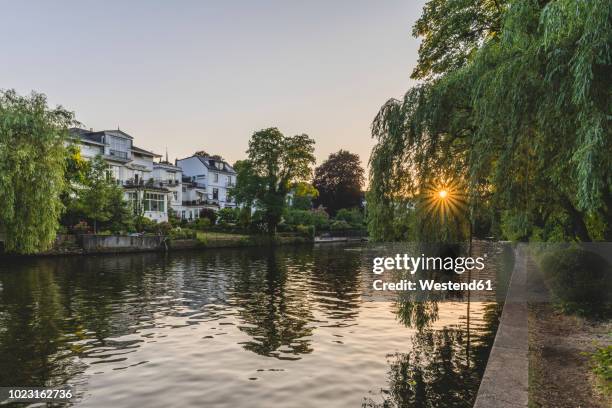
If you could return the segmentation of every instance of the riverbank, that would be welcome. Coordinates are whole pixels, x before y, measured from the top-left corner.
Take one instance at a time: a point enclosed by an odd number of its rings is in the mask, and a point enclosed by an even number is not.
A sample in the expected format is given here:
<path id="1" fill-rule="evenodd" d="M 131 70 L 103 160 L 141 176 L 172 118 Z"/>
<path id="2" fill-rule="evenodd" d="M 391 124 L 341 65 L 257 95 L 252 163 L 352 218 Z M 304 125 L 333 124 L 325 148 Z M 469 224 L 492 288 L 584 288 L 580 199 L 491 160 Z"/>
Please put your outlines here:
<path id="1" fill-rule="evenodd" d="M 529 399 L 528 390 L 528 335 L 527 306 L 525 297 L 527 281 L 527 256 L 525 247 L 520 246 L 515 249 L 512 275 L 509 284 L 497 333 L 478 392 L 474 408 L 486 408 L 490 407 L 507 408 L 527 408 Z"/>
<path id="2" fill-rule="evenodd" d="M 128 236 L 87 234 L 83 235 L 58 235 L 52 249 L 31 256 L 60 256 L 102 254 L 137 253 L 142 252 L 158 252 L 214 248 L 231 248 L 286 245 L 310 244 L 314 242 L 313 238 L 292 234 L 278 234 L 273 237 L 266 235 L 252 235 L 217 232 L 197 232 L 195 238 L 185 239 L 173 239 L 167 236 L 157 235 Z M 23 255 L 0 253 L 0 257 L 18 257 Z"/>
<path id="3" fill-rule="evenodd" d="M 589 356 L 599 347 L 611 344 L 612 323 L 604 321 L 592 321 L 576 316 L 567 316 L 557 311 L 548 303 L 530 304 L 529 311 L 530 343 L 530 407 L 583 407 L 603 408 L 612 406 L 612 399 L 603 395 L 597 386 L 597 380 L 592 370 Z"/>

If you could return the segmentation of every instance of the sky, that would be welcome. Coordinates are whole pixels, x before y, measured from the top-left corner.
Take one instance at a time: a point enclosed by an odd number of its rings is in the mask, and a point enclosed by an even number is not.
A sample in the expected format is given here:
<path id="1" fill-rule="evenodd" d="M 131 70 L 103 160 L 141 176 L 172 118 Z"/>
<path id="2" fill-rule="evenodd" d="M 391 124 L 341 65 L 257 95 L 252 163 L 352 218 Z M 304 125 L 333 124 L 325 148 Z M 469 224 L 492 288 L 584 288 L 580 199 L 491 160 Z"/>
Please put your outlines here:
<path id="1" fill-rule="evenodd" d="M 8 1 L 0 0 L 3 19 L 0 29 L 0 89 L 15 89 L 23 95 L 35 91 L 45 93 L 51 106 L 60 105 L 74 112 L 84 127 L 98 130 L 119 128 L 133 136 L 135 145 L 162 154 L 168 151 L 170 160 L 186 157 L 199 150 L 221 155 L 231 163 L 245 157 L 249 138 L 256 130 L 277 126 L 286 136 L 305 133 L 315 139 L 318 165 L 331 153 L 343 149 L 359 154 L 365 167 L 374 142 L 370 132 L 371 122 L 381 105 L 391 97 L 399 98 L 415 83 L 409 76 L 416 62 L 419 40 L 411 37 L 412 26 L 420 14 L 424 1 L 398 0 L 296 1 Z"/>

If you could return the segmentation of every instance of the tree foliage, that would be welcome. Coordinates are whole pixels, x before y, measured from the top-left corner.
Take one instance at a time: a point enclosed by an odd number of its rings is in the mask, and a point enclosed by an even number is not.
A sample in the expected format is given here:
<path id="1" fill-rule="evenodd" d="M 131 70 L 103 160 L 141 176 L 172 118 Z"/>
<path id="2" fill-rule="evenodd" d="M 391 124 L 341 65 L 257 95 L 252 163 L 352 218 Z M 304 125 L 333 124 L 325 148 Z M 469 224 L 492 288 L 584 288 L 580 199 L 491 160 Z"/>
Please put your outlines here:
<path id="1" fill-rule="evenodd" d="M 67 129 L 74 123 L 73 114 L 61 107 L 49 108 L 45 95 L 36 93 L 24 97 L 19 95 L 14 91 L 0 91 L 0 230 L 4 230 L 6 237 L 5 245 L 6 250 L 26 254 L 48 249 L 54 241 L 59 224 L 58 220 L 63 208 L 60 196 L 65 188 L 64 174 L 66 163 L 67 151 L 65 144 L 68 134 Z"/>
<path id="2" fill-rule="evenodd" d="M 610 239 L 612 167 L 612 144 L 609 129 L 611 69 L 610 45 L 612 4 L 602 0 L 578 2 L 568 0 L 538 1 L 432 1 L 428 2 L 414 32 L 425 37 L 414 76 L 426 81 L 407 92 L 403 100 L 389 100 L 380 110 L 373 123 L 373 136 L 378 140 L 370 158 L 371 172 L 370 227 L 380 239 L 390 236 L 392 220 L 386 219 L 386 209 L 406 208 L 406 203 L 415 203 L 425 187 L 439 180 L 462 181 L 472 219 L 485 213 L 491 220 L 491 232 L 501 223 L 500 233 L 524 239 L 565 240 Z"/>
<path id="3" fill-rule="evenodd" d="M 365 181 L 364 170 L 361 165 L 359 156 L 345 150 L 341 150 L 329 155 L 328 159 L 315 169 L 315 176 L 313 182 L 314 187 L 319 191 L 319 195 L 314 204 L 317 205 L 323 205 L 332 216 L 340 209 L 347 208 L 361 207 L 361 202 L 363 197 L 362 190 Z"/>
<path id="4" fill-rule="evenodd" d="M 73 205 L 72 211 L 81 214 L 89 220 L 94 225 L 94 232 L 98 231 L 100 223 L 114 231 L 128 230 L 133 221 L 133 213 L 130 209 L 128 204 L 123 197 L 123 191 L 121 187 L 117 185 L 108 172 L 108 165 L 104 159 L 100 156 L 96 156 L 90 163 L 86 178 L 84 182 L 80 187 L 77 194 L 77 198 Z"/>
<path id="5" fill-rule="evenodd" d="M 311 177 L 311 166 L 314 162 L 314 140 L 304 134 L 290 137 L 286 137 L 276 128 L 268 128 L 254 133 L 249 141 L 248 158 L 236 163 L 237 179 L 236 186 L 233 190 L 233 196 L 237 202 L 246 205 L 256 205 L 263 214 L 264 221 L 270 234 L 274 234 L 282 216 L 286 203 L 286 197 L 292 185 L 297 182 L 306 180 Z"/>

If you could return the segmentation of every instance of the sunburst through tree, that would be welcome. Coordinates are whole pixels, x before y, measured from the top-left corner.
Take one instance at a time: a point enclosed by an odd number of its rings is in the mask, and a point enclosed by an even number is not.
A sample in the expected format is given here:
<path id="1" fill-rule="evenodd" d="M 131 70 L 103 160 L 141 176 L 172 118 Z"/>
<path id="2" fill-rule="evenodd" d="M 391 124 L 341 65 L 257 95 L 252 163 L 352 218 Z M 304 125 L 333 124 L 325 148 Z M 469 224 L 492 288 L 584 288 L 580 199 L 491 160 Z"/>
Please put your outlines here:
<path id="1" fill-rule="evenodd" d="M 422 221 L 431 229 L 435 229 L 440 234 L 434 234 L 445 241 L 452 238 L 459 239 L 462 237 L 465 224 L 468 219 L 467 215 L 468 205 L 468 198 L 463 187 L 460 182 L 451 179 L 449 180 L 440 180 L 425 187 L 421 195 L 420 205 Z"/>

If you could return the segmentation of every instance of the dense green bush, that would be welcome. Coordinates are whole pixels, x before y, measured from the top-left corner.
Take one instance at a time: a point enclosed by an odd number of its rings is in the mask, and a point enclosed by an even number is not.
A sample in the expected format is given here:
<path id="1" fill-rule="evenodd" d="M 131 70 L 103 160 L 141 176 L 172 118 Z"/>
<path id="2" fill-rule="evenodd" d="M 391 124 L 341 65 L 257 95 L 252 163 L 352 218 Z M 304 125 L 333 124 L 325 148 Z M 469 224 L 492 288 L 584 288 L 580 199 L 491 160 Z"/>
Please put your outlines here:
<path id="1" fill-rule="evenodd" d="M 213 209 L 207 208 L 205 208 L 200 211 L 199 217 L 200 215 L 200 219 L 203 218 L 208 218 L 210 222 L 210 225 L 214 225 L 216 223 L 217 217 L 217 213 Z"/>
<path id="2" fill-rule="evenodd" d="M 289 209 L 284 213 L 284 223 L 291 226 L 304 225 L 312 225 L 319 229 L 327 229 L 329 226 L 329 215 L 322 209 L 305 210 Z"/>
<path id="3" fill-rule="evenodd" d="M 197 235 L 197 232 L 193 230 L 178 227 L 171 230 L 169 233 L 170 238 L 175 240 L 182 239 L 196 239 Z"/>
<path id="4" fill-rule="evenodd" d="M 299 235 L 313 239 L 314 237 L 315 231 L 315 227 L 312 225 L 297 225 L 295 229 L 295 230 Z"/>
<path id="5" fill-rule="evenodd" d="M 559 300 L 562 307 L 569 312 L 589 314 L 598 314 L 609 308 L 608 299 L 612 274 L 611 268 L 604 258 L 592 252 L 579 248 L 564 248 L 553 250 L 544 254 L 541 263 L 543 273 L 554 296 Z"/>
<path id="6" fill-rule="evenodd" d="M 231 208 L 223 208 L 218 211 L 217 216 L 217 223 L 221 225 L 236 224 L 238 220 L 240 210 L 236 208 L 237 209 Z"/>
<path id="7" fill-rule="evenodd" d="M 173 228 L 172 224 L 171 224 L 168 222 L 162 222 L 158 224 L 156 224 L 156 232 L 163 235 L 168 235 Z"/>
<path id="8" fill-rule="evenodd" d="M 211 223 L 211 222 L 210 218 L 204 217 L 203 218 L 199 218 L 195 220 L 192 224 L 193 227 L 198 230 L 204 230 L 209 227 L 210 227 Z"/>
<path id="9" fill-rule="evenodd" d="M 156 232 L 155 230 L 156 226 L 156 222 L 149 219 L 141 215 L 136 217 L 134 224 L 137 232 L 147 232 L 152 233 Z"/>
<path id="10" fill-rule="evenodd" d="M 330 228 L 333 231 L 338 231 L 351 229 L 351 225 L 347 222 L 343 220 L 336 220 L 331 223 Z"/>
<path id="11" fill-rule="evenodd" d="M 340 221 L 344 221 L 348 223 L 353 228 L 363 228 L 365 224 L 364 223 L 364 218 L 363 214 L 361 210 L 357 208 L 348 209 L 344 208 L 339 210 L 334 218 L 335 220 Z"/>

